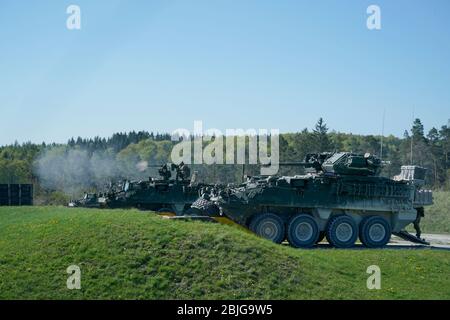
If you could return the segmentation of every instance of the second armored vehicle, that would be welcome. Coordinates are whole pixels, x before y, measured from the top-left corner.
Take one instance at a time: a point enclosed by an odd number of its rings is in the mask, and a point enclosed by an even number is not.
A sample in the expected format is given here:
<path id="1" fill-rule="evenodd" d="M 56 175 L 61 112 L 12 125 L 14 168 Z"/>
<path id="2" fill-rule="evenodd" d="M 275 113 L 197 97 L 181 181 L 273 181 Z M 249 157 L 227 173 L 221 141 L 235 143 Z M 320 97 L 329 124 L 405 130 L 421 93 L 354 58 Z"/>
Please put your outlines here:
<path id="1" fill-rule="evenodd" d="M 70 203 L 69 206 L 76 207 L 107 208 L 136 208 L 179 215 L 183 215 L 190 206 L 199 196 L 199 190 L 206 186 L 195 182 L 196 177 L 195 173 L 191 176 L 189 167 L 182 163 L 180 165 L 170 164 L 163 165 L 159 170 L 160 177 L 157 178 L 151 177 L 147 180 L 137 181 L 127 181 L 111 186 L 107 191 L 100 195 L 92 194 L 85 194 L 84 198 Z M 172 178 L 172 171 L 176 172 L 175 178 Z"/>

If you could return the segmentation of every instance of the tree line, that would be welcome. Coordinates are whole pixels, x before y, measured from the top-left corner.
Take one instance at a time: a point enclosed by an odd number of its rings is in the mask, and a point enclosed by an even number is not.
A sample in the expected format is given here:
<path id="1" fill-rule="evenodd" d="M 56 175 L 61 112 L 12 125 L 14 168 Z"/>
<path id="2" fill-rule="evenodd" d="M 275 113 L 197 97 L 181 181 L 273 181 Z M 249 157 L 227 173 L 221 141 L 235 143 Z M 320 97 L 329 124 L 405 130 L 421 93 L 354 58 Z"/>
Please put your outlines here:
<path id="1" fill-rule="evenodd" d="M 143 131 L 125 133 L 117 133 L 108 138 L 72 138 L 65 144 L 36 144 L 32 143 L 14 144 L 0 147 L 0 183 L 34 183 L 39 197 L 51 197 L 71 179 L 82 188 L 97 189 L 109 179 L 127 178 L 140 179 L 157 174 L 156 168 L 139 168 L 139 165 L 158 164 L 170 161 L 171 150 L 174 144 L 169 134 Z M 399 173 L 401 164 L 416 164 L 427 168 L 427 185 L 432 188 L 450 190 L 450 127 L 444 125 L 440 128 L 433 128 L 426 133 L 420 119 L 415 119 L 410 130 L 405 130 L 403 137 L 372 135 L 359 135 L 330 131 L 323 119 L 319 119 L 312 131 L 306 128 L 299 132 L 280 134 L 280 161 L 301 161 L 307 153 L 334 151 L 350 151 L 356 153 L 371 153 L 380 157 L 389 164 L 384 166 L 382 174 L 391 177 Z M 239 181 L 243 173 L 256 174 L 256 166 L 244 168 L 237 166 L 218 165 L 208 166 L 194 165 L 193 169 L 199 172 L 205 181 L 211 183 L 221 182 L 225 183 Z M 41 169 L 43 164 L 49 166 L 54 182 L 49 184 Z M 288 174 L 297 173 L 294 168 L 282 168 L 279 174 Z"/>

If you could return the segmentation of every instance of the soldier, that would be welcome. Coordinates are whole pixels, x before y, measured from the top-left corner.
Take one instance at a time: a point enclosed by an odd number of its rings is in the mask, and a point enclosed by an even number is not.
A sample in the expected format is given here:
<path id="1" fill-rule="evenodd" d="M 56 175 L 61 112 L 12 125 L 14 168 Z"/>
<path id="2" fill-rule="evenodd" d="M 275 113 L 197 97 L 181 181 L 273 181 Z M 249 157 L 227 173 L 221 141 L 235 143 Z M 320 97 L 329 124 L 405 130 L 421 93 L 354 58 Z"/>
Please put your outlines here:
<path id="1" fill-rule="evenodd" d="M 163 180 L 169 180 L 171 177 L 171 171 L 168 169 L 167 164 L 165 164 L 159 169 L 159 173 Z"/>
<path id="2" fill-rule="evenodd" d="M 185 162 L 181 162 L 177 167 L 176 169 L 177 173 L 176 179 L 178 180 L 178 179 L 182 180 L 186 180 L 188 179 L 190 175 L 190 171 L 189 167 L 185 166 L 187 165 L 183 163 Z"/>
<path id="3" fill-rule="evenodd" d="M 416 231 L 416 237 L 420 239 L 421 239 L 421 233 L 420 222 L 422 217 L 424 217 L 424 208 L 418 208 L 417 211 L 417 215 L 416 219 L 413 223 L 414 228 Z"/>

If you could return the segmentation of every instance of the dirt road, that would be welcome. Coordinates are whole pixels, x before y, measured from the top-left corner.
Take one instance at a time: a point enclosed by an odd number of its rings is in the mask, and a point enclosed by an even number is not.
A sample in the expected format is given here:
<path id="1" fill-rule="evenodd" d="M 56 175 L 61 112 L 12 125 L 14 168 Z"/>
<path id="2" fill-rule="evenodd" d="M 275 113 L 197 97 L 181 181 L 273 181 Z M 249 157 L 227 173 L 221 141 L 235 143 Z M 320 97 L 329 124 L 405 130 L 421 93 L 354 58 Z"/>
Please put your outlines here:
<path id="1" fill-rule="evenodd" d="M 430 248 L 437 249 L 450 250 L 450 234 L 422 234 L 421 238 L 423 238 L 430 243 L 430 246 L 423 245 L 419 244 L 416 244 L 406 241 L 393 235 L 388 247 L 396 247 L 403 248 L 401 247 L 410 248 Z"/>
<path id="2" fill-rule="evenodd" d="M 412 243 L 395 236 L 392 236 L 391 240 L 387 247 L 389 249 L 424 249 L 441 250 L 445 250 L 450 252 L 450 234 L 422 234 L 422 238 L 423 238 L 431 244 L 429 245 L 425 245 Z M 332 249 L 333 247 L 329 245 L 326 241 L 325 241 L 317 245 L 316 249 Z M 349 250 L 368 249 L 359 243 L 358 243 Z"/>

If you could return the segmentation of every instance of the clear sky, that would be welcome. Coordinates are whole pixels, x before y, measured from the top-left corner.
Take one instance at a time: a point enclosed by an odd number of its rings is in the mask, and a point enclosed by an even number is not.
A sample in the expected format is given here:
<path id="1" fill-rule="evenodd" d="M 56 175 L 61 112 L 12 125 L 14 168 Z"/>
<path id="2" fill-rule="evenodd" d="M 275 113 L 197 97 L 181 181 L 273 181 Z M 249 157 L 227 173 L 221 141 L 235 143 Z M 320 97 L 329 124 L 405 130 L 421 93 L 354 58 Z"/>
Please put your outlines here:
<path id="1" fill-rule="evenodd" d="M 73 136 L 108 136 L 118 131 L 141 130 L 170 132 L 178 127 L 192 130 L 194 120 L 203 120 L 205 128 L 272 128 L 290 132 L 312 127 L 319 117 L 323 117 L 330 128 L 338 131 L 366 134 L 380 134 L 383 110 L 386 109 L 385 133 L 399 136 L 411 125 L 412 111 L 423 120 L 426 130 L 446 124 L 450 114 L 450 0 L 415 1 L 409 0 L 384 1 L 378 0 L 319 1 L 281 0 L 160 0 L 93 0 L 49 1 L 0 0 L 0 144 L 29 141 L 64 142 Z M 72 3 L 81 7 L 81 30 L 67 30 L 66 25 L 66 9 Z M 382 29 L 375 31 L 366 29 L 367 7 L 371 4 L 380 5 Z"/>

